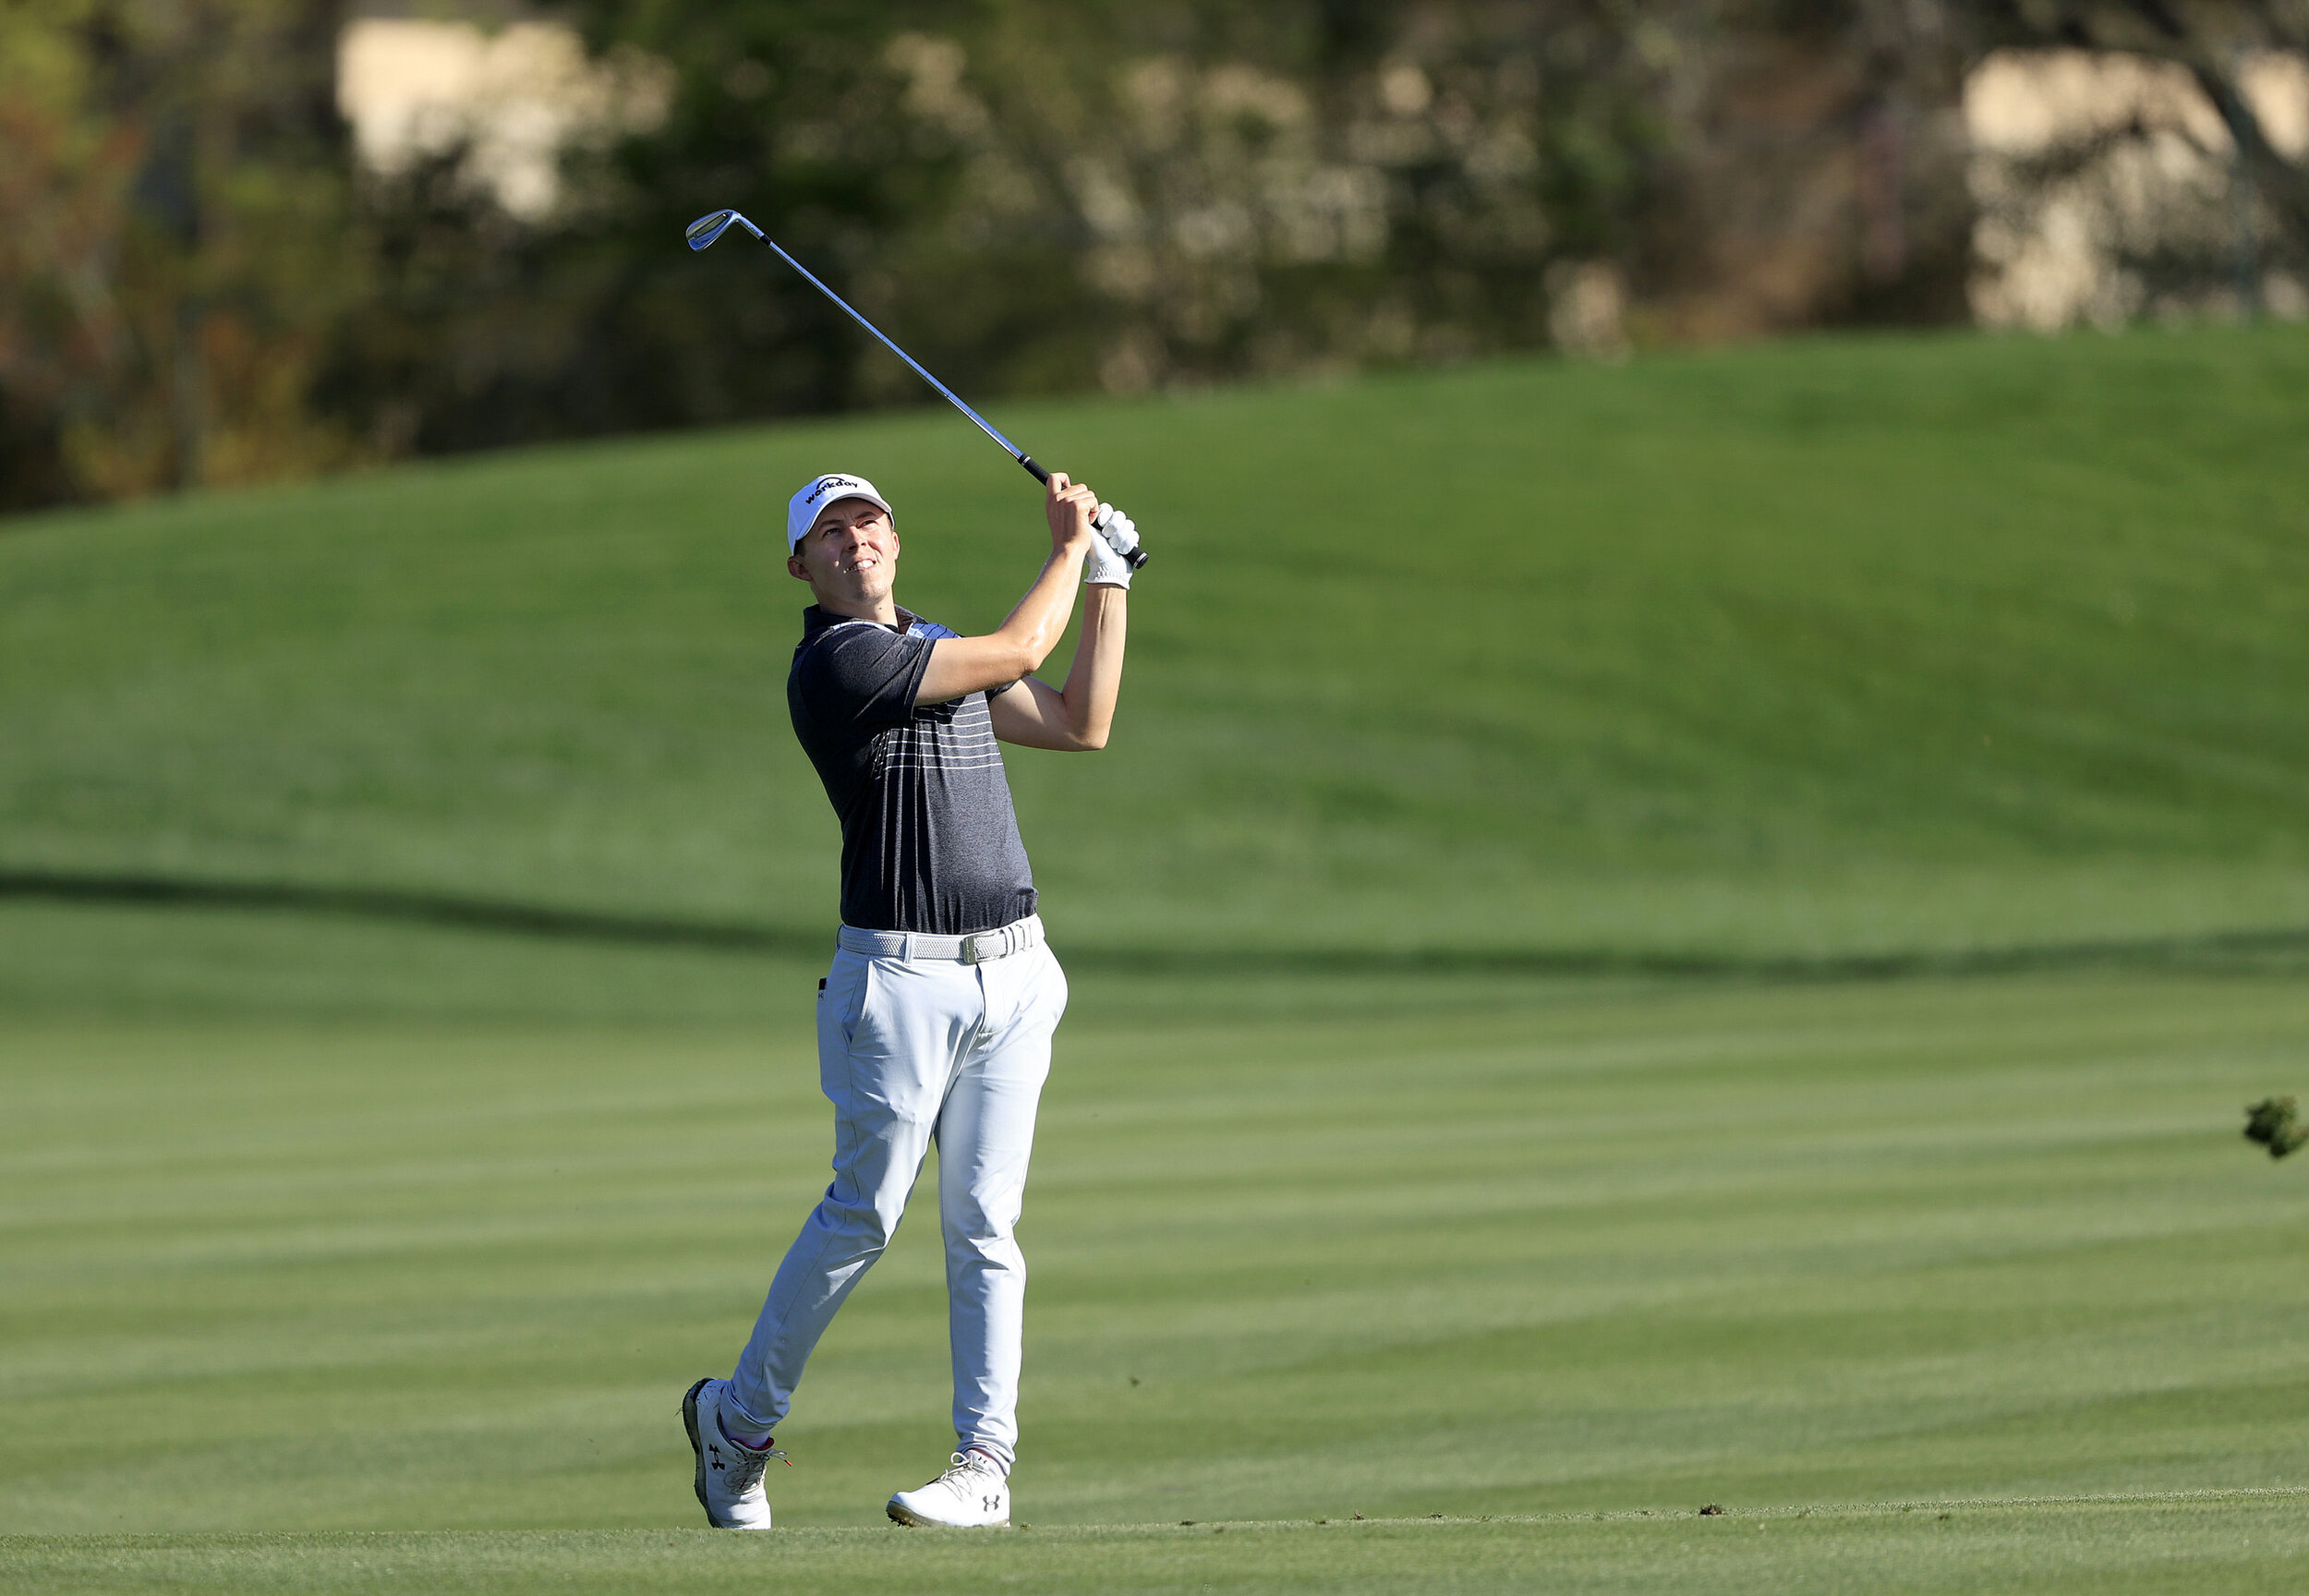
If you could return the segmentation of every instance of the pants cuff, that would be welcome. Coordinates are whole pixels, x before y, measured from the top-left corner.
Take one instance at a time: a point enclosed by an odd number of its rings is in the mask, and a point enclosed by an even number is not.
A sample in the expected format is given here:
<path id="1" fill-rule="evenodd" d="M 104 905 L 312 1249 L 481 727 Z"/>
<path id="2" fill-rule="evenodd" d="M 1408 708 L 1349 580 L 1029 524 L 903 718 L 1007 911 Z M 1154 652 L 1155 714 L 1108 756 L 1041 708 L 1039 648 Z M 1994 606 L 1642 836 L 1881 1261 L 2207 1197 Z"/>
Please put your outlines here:
<path id="1" fill-rule="evenodd" d="M 720 1403 L 725 1413 L 740 1421 L 742 1425 L 751 1433 L 770 1433 L 777 1426 L 777 1421 L 762 1420 L 736 1397 L 734 1381 L 726 1384 Z"/>
<path id="2" fill-rule="evenodd" d="M 1014 1457 L 1008 1448 L 995 1443 L 964 1438 L 958 1442 L 958 1450 L 965 1452 L 974 1451 L 994 1459 L 1007 1479 L 1014 1465 Z"/>

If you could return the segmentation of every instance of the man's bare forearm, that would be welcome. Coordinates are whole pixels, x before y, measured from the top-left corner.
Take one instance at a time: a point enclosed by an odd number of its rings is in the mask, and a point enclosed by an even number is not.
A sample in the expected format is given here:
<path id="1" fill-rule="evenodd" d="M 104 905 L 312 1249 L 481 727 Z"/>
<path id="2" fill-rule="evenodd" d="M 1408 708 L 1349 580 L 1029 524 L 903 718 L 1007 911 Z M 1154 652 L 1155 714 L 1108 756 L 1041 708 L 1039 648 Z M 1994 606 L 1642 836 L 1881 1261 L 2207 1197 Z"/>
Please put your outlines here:
<path id="1" fill-rule="evenodd" d="M 1016 674 L 1022 677 L 1038 668 L 1057 646 L 1071 617 L 1075 597 L 1080 587 L 1083 548 L 1072 546 L 1053 551 L 1030 589 L 994 635 L 1017 650 L 1022 668 Z"/>
<path id="2" fill-rule="evenodd" d="M 1050 653 L 1066 629 L 1084 561 L 1096 536 L 1090 524 L 1097 501 L 1088 487 L 1072 482 L 1064 472 L 1052 471 L 1046 484 L 1046 513 L 1052 537 L 1052 551 L 1038 577 L 998 630 L 982 636 L 940 639 L 936 643 L 916 695 L 916 703 L 944 702 L 975 692 L 1008 686 L 1030 675 Z"/>
<path id="3" fill-rule="evenodd" d="M 1082 749 L 1102 749 L 1109 735 L 1118 698 L 1127 637 L 1127 588 L 1093 585 L 1085 590 L 1082 629 L 1061 695 L 1068 729 Z"/>
<path id="4" fill-rule="evenodd" d="M 942 639 L 936 644 L 915 699 L 920 703 L 937 703 L 1011 683 L 1032 673 L 1057 646 L 1070 621 L 1084 551 L 1079 544 L 1053 550 L 1034 585 L 997 630 L 981 636 Z"/>

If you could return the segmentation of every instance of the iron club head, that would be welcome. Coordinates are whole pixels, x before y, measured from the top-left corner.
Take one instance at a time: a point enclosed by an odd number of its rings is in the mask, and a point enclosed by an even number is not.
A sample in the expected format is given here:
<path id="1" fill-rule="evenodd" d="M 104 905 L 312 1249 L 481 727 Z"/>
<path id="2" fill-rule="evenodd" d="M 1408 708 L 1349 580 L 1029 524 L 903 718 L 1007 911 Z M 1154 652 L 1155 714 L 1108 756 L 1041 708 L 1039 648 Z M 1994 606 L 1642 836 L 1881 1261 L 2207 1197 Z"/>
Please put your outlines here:
<path id="1" fill-rule="evenodd" d="M 711 212 L 694 221 L 684 231 L 689 247 L 695 251 L 701 251 L 711 246 L 733 222 L 760 240 L 766 236 L 746 218 L 733 210 L 725 209 Z"/>

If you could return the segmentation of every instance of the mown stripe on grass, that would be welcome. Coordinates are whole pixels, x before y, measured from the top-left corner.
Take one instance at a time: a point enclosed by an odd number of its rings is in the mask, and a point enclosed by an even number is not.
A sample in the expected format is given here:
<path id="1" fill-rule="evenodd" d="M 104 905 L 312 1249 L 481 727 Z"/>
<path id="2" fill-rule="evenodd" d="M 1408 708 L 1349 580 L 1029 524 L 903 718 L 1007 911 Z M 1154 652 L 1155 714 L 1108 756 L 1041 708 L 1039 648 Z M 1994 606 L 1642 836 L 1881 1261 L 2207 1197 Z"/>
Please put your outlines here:
<path id="1" fill-rule="evenodd" d="M 2051 972 L 2114 967 L 2189 968 L 2264 961 L 2309 954 L 2309 926 L 2240 927 L 2200 935 L 2072 940 L 1971 949 L 1780 957 L 1594 948 L 1451 948 L 1367 949 L 1273 946 L 1239 949 L 1079 945 L 1069 948 L 1068 962 L 1077 968 L 1171 973 L 1302 974 L 1468 973 L 1518 975 L 1661 975 L 1831 981 Z M 382 889 L 150 875 L 0 869 L 0 899 L 171 908 L 277 911 L 448 926 L 550 938 L 804 956 L 829 952 L 829 934 L 760 925 L 626 914 L 494 899 Z"/>

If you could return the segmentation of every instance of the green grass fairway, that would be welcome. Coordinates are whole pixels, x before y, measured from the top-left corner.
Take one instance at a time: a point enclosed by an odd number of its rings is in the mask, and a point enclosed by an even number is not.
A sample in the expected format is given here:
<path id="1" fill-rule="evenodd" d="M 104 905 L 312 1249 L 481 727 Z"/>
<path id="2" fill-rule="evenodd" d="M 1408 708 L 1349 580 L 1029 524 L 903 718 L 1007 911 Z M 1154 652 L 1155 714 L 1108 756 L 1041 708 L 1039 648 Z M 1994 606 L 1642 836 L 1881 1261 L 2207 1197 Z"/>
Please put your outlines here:
<path id="1" fill-rule="evenodd" d="M 1014 761 L 1029 840 L 1055 916 L 1079 949 L 1158 949 L 1186 926 L 1228 946 L 1801 957 L 2309 930 L 2309 326 L 2059 340 L 1880 339 L 1641 359 L 1623 369 L 1535 362 L 1176 401 L 1014 407 L 1001 423 L 1130 504 L 1157 555 L 1134 598 L 1133 665 L 1117 745 L 1101 758 Z M 828 464 L 866 472 L 893 494 L 909 547 L 902 597 L 967 629 L 993 625 L 1032 574 L 1042 536 L 1029 481 L 944 408 L 900 417 L 473 459 L 295 490 L 11 523 L 0 536 L 0 868 L 388 888 L 821 931 L 831 895 L 831 819 L 785 729 L 781 682 L 803 595 L 780 571 L 774 534 L 791 489 Z"/>
<path id="2" fill-rule="evenodd" d="M 801 603 L 771 540 L 786 493 L 818 468 L 863 470 L 897 500 L 910 605 L 973 630 L 998 620 L 1044 546 L 1026 479 L 943 411 L 471 459 L 284 490 L 20 520 L 0 527 L 0 1592 L 1035 1591 L 2302 1591 L 2309 1578 L 2309 1154 L 2275 1164 L 2239 1137 L 2244 1104 L 2309 1082 L 2309 327 L 2060 339 L 1881 338 L 1584 366 L 1515 362 L 1299 390 L 1018 408 L 1002 424 L 1130 506 L 1151 542 L 1117 744 L 1096 760 L 1021 755 L 1010 769 L 1073 999 L 1046 1101 L 1023 1239 L 1033 1266 L 1016 1530 L 972 1537 L 895 1531 L 880 1507 L 949 1448 L 943 1283 L 927 1195 L 812 1363 L 772 1486 L 783 1534 L 703 1532 L 675 1405 L 690 1380 L 728 1369 L 829 1156 L 808 1019 L 834 916 L 835 825 L 787 730 L 781 683 Z"/>
<path id="3" fill-rule="evenodd" d="M 598 993 L 725 989 L 719 1023 L 541 1020 L 572 979 L 518 939 L 290 918 L 306 968 L 375 971 L 365 1013 L 296 981 L 297 959 L 251 960 L 265 920 L 21 907 L 0 918 L 0 949 L 47 948 L 50 972 L 174 927 L 180 971 L 208 971 L 216 1010 L 204 1020 L 16 1010 L 0 1037 L 0 1590 L 720 1589 L 775 1574 L 779 1589 L 1656 1590 L 2284 1590 L 2309 1575 L 2309 1275 L 2299 1268 L 2309 1167 L 2270 1163 L 2236 1134 L 2244 1100 L 2300 1082 L 2309 990 L 2296 973 L 2086 973 L 1806 985 L 1430 977 L 1431 995 L 1324 978 L 1082 976 L 1047 1104 L 1024 1235 L 1034 1271 L 1017 1530 L 993 1546 L 881 1528 L 880 1502 L 944 1451 L 944 1331 L 934 1227 L 922 1210 L 835 1325 L 782 1439 L 800 1465 L 772 1481 L 789 1536 L 767 1550 L 696 1533 L 675 1402 L 688 1380 L 728 1364 L 776 1256 L 823 1180 L 825 1115 L 806 1051 L 809 964 L 590 949 L 577 981 Z M 428 1016 L 417 975 L 454 966 L 499 1006 Z"/>
<path id="4" fill-rule="evenodd" d="M 1861 1593 L 2013 1591 L 2129 1596 L 2298 1592 L 2309 1552 L 2301 1492 L 2095 1500 L 1671 1515 L 1103 1528 L 1042 1527 L 1007 1533 L 906 1536 L 876 1530 L 794 1530 L 764 1542 L 706 1531 L 460 1532 L 123 1538 L 105 1542 L 0 1536 L 0 1591 L 82 1596 L 155 1591 L 285 1592 L 562 1593 L 825 1591 L 854 1596 L 915 1596 L 922 1591 L 1081 1592 L 1364 1592 L 1384 1596 L 1513 1590 L 1560 1592 Z"/>

